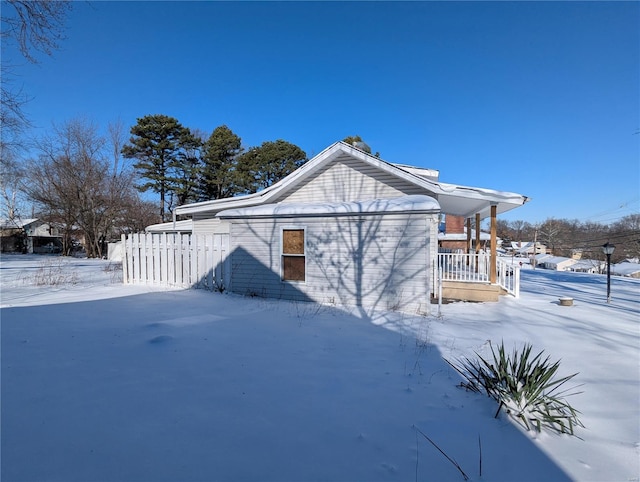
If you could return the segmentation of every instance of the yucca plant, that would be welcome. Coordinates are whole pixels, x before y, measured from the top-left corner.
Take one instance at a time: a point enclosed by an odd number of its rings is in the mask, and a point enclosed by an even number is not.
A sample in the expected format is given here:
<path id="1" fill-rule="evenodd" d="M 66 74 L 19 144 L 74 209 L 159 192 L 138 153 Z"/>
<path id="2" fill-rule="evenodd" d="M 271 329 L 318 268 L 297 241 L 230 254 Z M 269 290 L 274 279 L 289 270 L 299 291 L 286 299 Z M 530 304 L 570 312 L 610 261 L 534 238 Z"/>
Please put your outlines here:
<path id="1" fill-rule="evenodd" d="M 577 375 L 577 373 L 557 379 L 554 378 L 559 368 L 560 362 L 551 363 L 549 357 L 543 358 L 543 350 L 535 356 L 531 356 L 532 346 L 527 343 L 519 353 L 516 347 L 509 357 L 502 341 L 496 351 L 491 343 L 492 360 L 487 360 L 476 353 L 477 359 L 462 358 L 457 364 L 446 361 L 466 379 L 460 385 L 465 388 L 480 393 L 485 393 L 499 403 L 496 418 L 502 409 L 510 416 L 528 430 L 534 429 L 539 432 L 544 428 L 560 433 L 567 433 L 573 436 L 575 426 L 583 427 L 578 416 L 578 412 L 563 398 L 577 393 L 568 393 L 567 389 L 560 391 L 560 388 Z"/>

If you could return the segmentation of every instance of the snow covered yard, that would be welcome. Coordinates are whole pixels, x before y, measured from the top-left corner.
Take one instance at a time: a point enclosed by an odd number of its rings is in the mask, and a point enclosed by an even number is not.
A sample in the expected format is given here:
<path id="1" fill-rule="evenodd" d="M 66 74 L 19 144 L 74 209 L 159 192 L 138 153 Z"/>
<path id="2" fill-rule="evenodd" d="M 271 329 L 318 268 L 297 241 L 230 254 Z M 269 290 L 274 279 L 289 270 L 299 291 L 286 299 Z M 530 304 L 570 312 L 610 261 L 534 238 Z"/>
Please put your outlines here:
<path id="1" fill-rule="evenodd" d="M 491 304 L 456 303 L 443 306 L 442 317 L 414 317 L 391 312 L 363 318 L 333 307 L 249 298 L 192 290 L 168 290 L 119 284 L 118 272 L 106 261 L 5 255 L 0 259 L 2 360 L 2 481 L 284 481 L 463 480 L 462 474 L 413 428 L 417 427 L 458 463 L 470 480 L 495 481 L 624 481 L 640 479 L 640 280 L 612 278 L 612 305 L 606 305 L 606 276 L 531 270 L 523 272 L 522 297 Z M 586 427 L 575 437 L 524 433 L 504 416 L 493 418 L 497 406 L 487 398 L 455 387 L 462 380 L 443 360 L 489 353 L 488 340 L 510 346 L 527 342 L 562 362 L 560 376 L 580 372 L 574 381 L 584 393 L 570 398 Z M 48 265 L 61 281 L 52 285 L 37 277 Z M 560 296 L 574 297 L 574 307 L 559 307 Z"/>

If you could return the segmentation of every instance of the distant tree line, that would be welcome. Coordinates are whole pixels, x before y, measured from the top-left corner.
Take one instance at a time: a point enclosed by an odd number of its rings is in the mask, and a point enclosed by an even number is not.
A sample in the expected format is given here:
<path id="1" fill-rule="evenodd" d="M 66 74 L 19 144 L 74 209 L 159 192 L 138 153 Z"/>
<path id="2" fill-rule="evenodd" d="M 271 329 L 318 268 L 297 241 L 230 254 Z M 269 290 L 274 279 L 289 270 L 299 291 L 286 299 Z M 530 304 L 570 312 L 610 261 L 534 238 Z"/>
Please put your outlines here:
<path id="1" fill-rule="evenodd" d="M 200 132 L 183 127 L 176 119 L 162 115 L 141 117 L 131 129 L 129 141 L 121 122 L 112 123 L 103 131 L 90 120 L 78 118 L 53 126 L 50 132 L 38 139 L 32 139 L 32 156 L 24 162 L 3 163 L 2 206 L 3 216 L 11 220 L 39 217 L 59 229 L 63 255 L 71 255 L 77 240 L 81 240 L 88 257 L 101 257 L 105 255 L 106 243 L 124 234 L 143 231 L 146 226 L 166 220 L 175 206 L 191 202 L 218 199 L 259 191 L 272 185 L 306 162 L 306 154 L 301 148 L 283 140 L 267 141 L 256 147 L 242 148 L 240 137 L 225 126 L 216 127 L 208 138 Z M 159 194 L 160 204 L 143 199 L 140 193 L 149 190 Z M 25 207 L 29 202 L 32 210 L 28 216 Z"/>
<path id="2" fill-rule="evenodd" d="M 226 198 L 242 194 L 254 193 L 272 185 L 285 177 L 307 161 L 307 155 L 301 148 L 285 140 L 265 141 L 259 146 L 244 148 L 240 137 L 225 125 L 219 126 L 208 136 L 184 126 L 175 118 L 164 115 L 149 115 L 139 119 L 131 129 L 131 138 L 122 150 L 123 157 L 135 160 L 133 166 L 139 177 L 138 189 L 143 192 L 150 190 L 159 194 L 159 221 L 165 221 L 176 206 L 192 202 Z"/>
<path id="3" fill-rule="evenodd" d="M 497 220 L 497 234 L 505 243 L 518 242 L 531 242 L 535 240 L 545 245 L 553 255 L 571 257 L 575 252 L 580 252 L 584 258 L 596 259 L 605 259 L 601 246 L 608 242 L 617 246 L 611 259 L 615 262 L 623 259 L 640 257 L 640 214 L 633 214 L 624 217 L 611 224 L 605 224 L 575 220 L 549 218 L 543 222 L 535 224 L 520 220 L 512 221 Z"/>

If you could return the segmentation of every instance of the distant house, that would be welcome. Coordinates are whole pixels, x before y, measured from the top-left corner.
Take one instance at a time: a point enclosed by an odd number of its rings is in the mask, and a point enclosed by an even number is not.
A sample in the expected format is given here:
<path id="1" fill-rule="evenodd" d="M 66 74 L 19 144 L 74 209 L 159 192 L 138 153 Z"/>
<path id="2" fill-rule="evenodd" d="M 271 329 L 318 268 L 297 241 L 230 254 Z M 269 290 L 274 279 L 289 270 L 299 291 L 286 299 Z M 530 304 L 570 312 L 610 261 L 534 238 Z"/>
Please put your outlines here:
<path id="1" fill-rule="evenodd" d="M 640 278 L 640 263 L 634 262 L 626 261 L 611 266 L 611 273 L 616 275 L 635 278 Z"/>
<path id="2" fill-rule="evenodd" d="M 575 264 L 577 260 L 565 257 L 554 256 L 548 255 L 536 255 L 536 265 L 545 269 L 560 271 L 569 271 L 569 267 Z"/>
<path id="3" fill-rule="evenodd" d="M 23 220 L 13 219 L 14 220 L 0 219 L 0 243 L 2 252 L 16 252 L 34 254 L 60 253 L 62 247 L 61 236 L 56 228 L 45 222 L 36 218 Z"/>
<path id="4" fill-rule="evenodd" d="M 518 256 L 529 256 L 533 255 L 546 254 L 546 246 L 538 242 L 511 242 L 511 244 L 508 251 Z M 535 243 L 535 249 L 533 248 Z"/>
<path id="5" fill-rule="evenodd" d="M 386 162 L 344 142 L 336 142 L 277 184 L 255 194 L 183 205 L 176 208 L 173 215 L 190 217 L 192 235 L 219 234 L 228 236 L 231 262 L 231 278 L 226 281 L 227 288 L 237 293 L 294 300 L 317 301 L 370 308 L 397 309 L 404 311 L 427 311 L 434 284 L 433 271 L 438 249 L 438 222 L 440 214 L 483 219 L 522 206 L 529 199 L 519 194 L 438 182 L 438 171 Z M 176 221 L 164 227 L 149 227 L 149 232 L 182 232 L 182 227 Z"/>
<path id="6" fill-rule="evenodd" d="M 567 267 L 566 271 L 587 273 L 596 274 L 603 273 L 604 270 L 606 270 L 604 262 L 599 260 L 585 259 L 580 259 Z"/>

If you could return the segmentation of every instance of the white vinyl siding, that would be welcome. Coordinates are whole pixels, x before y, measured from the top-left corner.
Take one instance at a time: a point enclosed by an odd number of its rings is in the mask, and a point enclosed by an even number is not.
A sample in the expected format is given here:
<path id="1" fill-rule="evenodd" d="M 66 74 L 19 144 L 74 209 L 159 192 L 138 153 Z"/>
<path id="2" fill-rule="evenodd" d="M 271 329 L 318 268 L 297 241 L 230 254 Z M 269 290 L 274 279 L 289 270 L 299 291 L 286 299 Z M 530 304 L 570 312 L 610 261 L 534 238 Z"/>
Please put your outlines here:
<path id="1" fill-rule="evenodd" d="M 210 213 L 193 214 L 193 225 L 192 230 L 193 234 L 222 234 L 229 233 L 229 223 L 226 221 L 219 218 L 215 217 Z"/>
<path id="2" fill-rule="evenodd" d="M 425 194 L 424 189 L 411 184 L 354 158 L 343 156 L 314 175 L 306 182 L 300 184 L 295 191 L 283 194 L 276 202 L 343 202 L 376 199 L 387 199 L 414 194 Z"/>
<path id="3" fill-rule="evenodd" d="M 434 237 L 430 233 L 431 227 L 436 225 L 434 216 L 425 214 L 399 214 L 395 215 L 348 216 L 286 219 L 231 219 L 232 281 L 233 291 L 246 295 L 337 304 L 351 306 L 361 306 L 366 309 L 398 310 L 424 313 L 428 312 L 430 285 L 429 275 L 430 271 L 429 261 Z M 282 228 L 296 225 L 305 227 L 306 257 L 305 283 L 289 283 L 281 281 L 281 258 L 280 237 Z"/>

